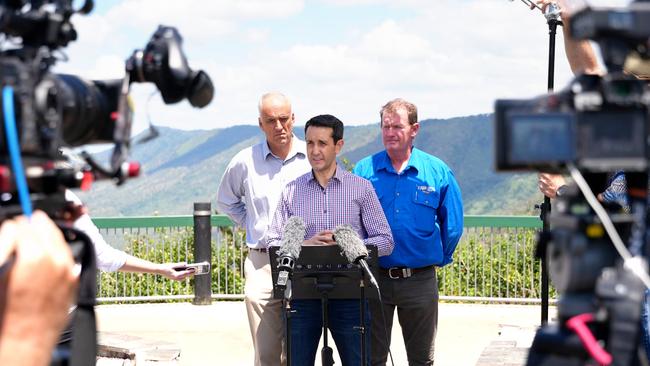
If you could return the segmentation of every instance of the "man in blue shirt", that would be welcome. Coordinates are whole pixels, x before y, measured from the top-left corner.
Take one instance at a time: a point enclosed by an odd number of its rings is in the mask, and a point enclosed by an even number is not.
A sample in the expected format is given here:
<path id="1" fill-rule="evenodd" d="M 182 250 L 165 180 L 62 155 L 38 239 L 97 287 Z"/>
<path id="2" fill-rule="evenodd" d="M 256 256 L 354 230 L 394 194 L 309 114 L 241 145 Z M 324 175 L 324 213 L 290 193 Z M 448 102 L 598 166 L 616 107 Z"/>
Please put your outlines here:
<path id="1" fill-rule="evenodd" d="M 452 172 L 446 164 L 439 159 L 412 146 L 419 129 L 416 106 L 402 99 L 396 99 L 387 103 L 381 110 L 382 138 L 385 150 L 361 160 L 354 169 L 354 173 L 370 180 L 376 191 L 394 236 L 395 246 L 391 255 L 379 258 L 380 270 L 379 281 L 382 303 L 371 301 L 371 339 L 372 365 L 385 365 L 387 358 L 394 312 L 396 307 L 410 365 L 434 365 L 434 346 L 438 315 L 438 288 L 435 267 L 441 267 L 451 262 L 453 253 L 462 234 L 463 226 L 463 211 L 460 190 Z M 387 334 L 384 329 L 381 311 L 385 313 Z"/>

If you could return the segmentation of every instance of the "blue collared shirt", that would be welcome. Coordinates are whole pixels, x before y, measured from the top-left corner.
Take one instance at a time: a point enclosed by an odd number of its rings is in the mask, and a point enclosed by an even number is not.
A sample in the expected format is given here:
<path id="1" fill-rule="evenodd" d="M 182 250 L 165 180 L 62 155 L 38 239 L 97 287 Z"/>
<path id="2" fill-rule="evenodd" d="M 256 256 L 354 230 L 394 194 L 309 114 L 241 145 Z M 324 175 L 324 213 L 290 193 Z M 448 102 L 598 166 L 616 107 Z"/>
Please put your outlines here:
<path id="1" fill-rule="evenodd" d="M 372 185 L 366 180 L 352 174 L 343 169 L 337 164 L 336 172 L 324 189 L 310 172 L 287 184 L 283 191 L 268 234 L 268 246 L 279 246 L 283 235 L 283 229 L 288 219 L 293 216 L 300 216 L 305 223 L 306 232 L 305 239 L 309 239 L 319 232 L 325 230 L 334 230 L 337 226 L 345 224 L 351 225 L 363 240 L 365 245 L 377 245 L 379 257 L 390 254 L 394 246 L 390 228 Z"/>
<path id="2" fill-rule="evenodd" d="M 384 268 L 401 267 L 419 268 L 430 265 L 443 266 L 452 262 L 452 255 L 462 234 L 463 226 L 463 211 L 460 189 L 450 168 L 439 159 L 414 147 L 407 165 L 401 173 L 396 173 L 385 150 L 365 158 L 358 162 L 354 169 L 354 173 L 371 181 L 376 191 L 387 219 L 391 227 L 395 243 L 395 247 L 391 255 L 380 258 L 380 266 Z"/>
<path id="3" fill-rule="evenodd" d="M 262 142 L 242 150 L 234 156 L 225 171 L 218 189 L 217 200 L 217 206 L 220 212 L 226 214 L 239 226 L 245 228 L 247 245 L 252 248 L 266 248 L 266 234 L 282 190 L 286 184 L 301 175 L 311 170 L 306 154 L 306 143 L 293 136 L 292 149 L 284 160 L 272 154 L 266 140 Z"/>

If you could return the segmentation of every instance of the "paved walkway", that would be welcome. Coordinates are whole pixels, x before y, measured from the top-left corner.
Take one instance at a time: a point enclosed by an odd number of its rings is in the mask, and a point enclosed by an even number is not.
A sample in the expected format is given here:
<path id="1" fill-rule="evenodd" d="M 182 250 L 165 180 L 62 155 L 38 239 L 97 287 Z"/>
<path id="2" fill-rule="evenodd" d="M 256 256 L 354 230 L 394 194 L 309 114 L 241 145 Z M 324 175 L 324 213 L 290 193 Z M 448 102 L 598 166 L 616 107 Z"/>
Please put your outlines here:
<path id="1" fill-rule="evenodd" d="M 109 332 L 111 336 L 141 337 L 149 341 L 159 341 L 163 344 L 176 344 L 181 351 L 180 364 L 185 366 L 206 365 L 252 366 L 252 348 L 243 301 L 233 302 L 217 302 L 209 306 L 195 306 L 189 303 L 125 305 L 102 305 L 97 307 L 98 328 L 100 332 Z M 489 366 L 522 365 L 525 359 L 526 349 L 530 346 L 534 332 L 540 321 L 540 306 L 514 305 L 488 305 L 446 304 L 442 303 L 439 310 L 439 327 L 436 346 L 436 366 Z M 391 348 L 396 366 L 408 365 L 399 327 L 395 326 L 392 333 L 393 344 Z M 317 357 L 316 365 L 321 365 Z M 335 358 L 337 366 L 341 362 Z M 555 313 L 552 307 L 551 316 Z"/>

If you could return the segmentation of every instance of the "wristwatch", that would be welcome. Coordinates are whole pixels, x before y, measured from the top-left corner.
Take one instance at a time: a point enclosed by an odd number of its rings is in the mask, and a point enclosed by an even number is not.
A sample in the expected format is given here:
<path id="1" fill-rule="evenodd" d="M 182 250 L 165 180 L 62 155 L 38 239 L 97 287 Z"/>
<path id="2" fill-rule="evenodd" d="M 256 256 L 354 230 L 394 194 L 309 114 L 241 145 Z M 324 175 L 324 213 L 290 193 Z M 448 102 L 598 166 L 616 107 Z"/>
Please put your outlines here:
<path id="1" fill-rule="evenodd" d="M 568 186 L 566 185 L 561 185 L 556 191 L 556 197 L 560 197 L 565 195 L 567 192 Z"/>

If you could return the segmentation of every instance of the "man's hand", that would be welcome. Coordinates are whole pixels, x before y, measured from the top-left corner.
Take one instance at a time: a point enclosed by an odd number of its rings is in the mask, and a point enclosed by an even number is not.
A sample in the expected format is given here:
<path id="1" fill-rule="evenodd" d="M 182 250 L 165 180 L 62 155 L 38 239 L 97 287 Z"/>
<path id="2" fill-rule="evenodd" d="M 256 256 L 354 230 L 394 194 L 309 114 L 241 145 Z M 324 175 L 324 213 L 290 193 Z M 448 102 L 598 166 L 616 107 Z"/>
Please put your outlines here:
<path id="1" fill-rule="evenodd" d="M 303 245 L 335 245 L 336 243 L 334 240 L 334 235 L 333 231 L 329 230 L 325 230 L 316 234 L 311 238 L 303 242 Z"/>
<path id="2" fill-rule="evenodd" d="M 66 321 L 78 283 L 80 267 L 75 264 L 69 247 L 59 229 L 43 212 L 36 211 L 30 219 L 20 217 L 5 221 L 0 228 L 0 264 L 10 260 L 15 261 L 0 278 L 0 364 L 5 365 L 15 364 L 28 365 L 49 365 L 52 350 Z"/>
<path id="3" fill-rule="evenodd" d="M 196 272 L 193 269 L 181 270 L 174 269 L 187 264 L 182 262 L 180 263 L 168 263 L 158 264 L 159 268 L 157 271 L 157 273 L 169 279 L 179 281 L 191 276 Z"/>
<path id="4" fill-rule="evenodd" d="M 556 4 L 559 8 L 561 12 L 561 16 L 563 19 L 570 16 L 566 10 L 569 9 L 569 5 L 566 0 L 538 0 L 535 2 L 537 6 L 541 8 L 542 13 L 545 13 L 547 8 L 550 4 Z M 535 5 L 531 5 L 530 8 L 532 9 L 536 9 Z"/>
<path id="5" fill-rule="evenodd" d="M 538 185 L 541 192 L 546 196 L 550 198 L 555 198 L 557 194 L 557 191 L 561 186 L 566 185 L 566 181 L 562 175 L 551 174 L 543 173 L 538 173 Z"/>

